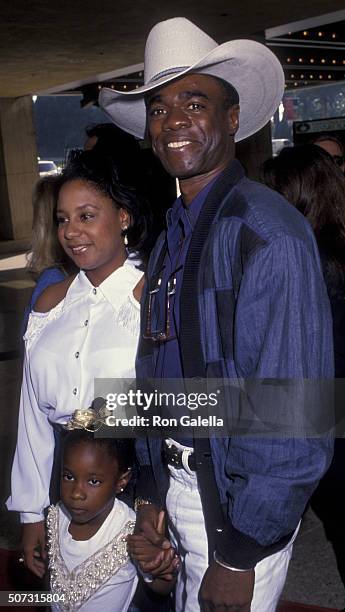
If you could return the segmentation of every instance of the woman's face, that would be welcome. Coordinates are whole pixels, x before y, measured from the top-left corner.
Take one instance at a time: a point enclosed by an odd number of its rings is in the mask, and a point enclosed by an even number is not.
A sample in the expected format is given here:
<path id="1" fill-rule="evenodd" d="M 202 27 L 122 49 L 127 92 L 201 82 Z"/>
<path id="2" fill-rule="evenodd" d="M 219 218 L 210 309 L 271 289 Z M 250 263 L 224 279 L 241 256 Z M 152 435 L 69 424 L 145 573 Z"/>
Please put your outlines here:
<path id="1" fill-rule="evenodd" d="M 58 238 L 65 252 L 74 262 L 77 267 L 86 271 L 88 277 L 93 284 L 97 286 L 115 270 L 122 265 L 127 257 L 122 235 L 123 227 L 131 225 L 128 213 L 122 208 L 117 209 L 111 198 L 100 191 L 93 184 L 81 179 L 75 179 L 64 184 L 60 190 L 58 199 L 56 215 L 58 226 Z"/>

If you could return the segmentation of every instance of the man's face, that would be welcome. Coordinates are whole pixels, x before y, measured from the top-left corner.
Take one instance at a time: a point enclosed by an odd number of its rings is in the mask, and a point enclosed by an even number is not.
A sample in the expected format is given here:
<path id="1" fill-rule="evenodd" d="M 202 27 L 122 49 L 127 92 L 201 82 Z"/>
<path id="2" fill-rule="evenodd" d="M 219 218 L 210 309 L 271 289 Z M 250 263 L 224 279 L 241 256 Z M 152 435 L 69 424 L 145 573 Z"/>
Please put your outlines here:
<path id="1" fill-rule="evenodd" d="M 212 173 L 223 170 L 234 156 L 234 135 L 238 127 L 238 121 L 239 109 L 238 104 L 226 109 L 224 92 L 220 83 L 211 76 L 199 74 L 190 74 L 156 91 L 146 100 L 148 129 L 151 140 L 153 150 L 171 176 L 183 179 Z"/>

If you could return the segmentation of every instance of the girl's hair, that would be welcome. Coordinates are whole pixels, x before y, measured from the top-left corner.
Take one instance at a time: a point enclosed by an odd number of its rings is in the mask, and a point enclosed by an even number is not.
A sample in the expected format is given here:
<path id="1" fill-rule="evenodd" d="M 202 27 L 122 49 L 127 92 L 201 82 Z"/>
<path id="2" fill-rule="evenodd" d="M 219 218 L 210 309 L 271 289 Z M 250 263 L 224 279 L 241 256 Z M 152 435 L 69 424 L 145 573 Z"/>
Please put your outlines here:
<path id="1" fill-rule="evenodd" d="M 340 278 L 345 279 L 345 180 L 344 175 L 327 152 L 315 145 L 301 145 L 293 147 L 284 148 L 277 157 L 269 159 L 263 164 L 262 177 L 266 185 L 279 192 L 308 219 L 313 229 L 321 252 L 329 262 L 333 271 Z"/>
<path id="2" fill-rule="evenodd" d="M 54 215 L 57 198 L 59 176 L 48 176 L 40 179 L 36 184 L 33 191 L 33 221 L 31 247 L 30 251 L 31 253 L 27 268 L 37 278 L 44 269 L 52 267 L 63 267 L 68 266 L 68 259 L 61 246 L 58 240 Z"/>
<path id="3" fill-rule="evenodd" d="M 96 189 L 103 193 L 111 199 L 116 207 L 125 209 L 129 214 L 131 221 L 130 227 L 126 230 L 129 250 L 138 251 L 142 258 L 146 259 L 146 251 L 148 235 L 148 228 L 149 214 L 147 204 L 144 198 L 137 193 L 134 188 L 124 185 L 120 182 L 117 170 L 112 158 L 107 155 L 101 154 L 98 149 L 86 150 L 73 150 L 70 154 L 65 168 L 59 178 L 59 190 L 67 182 L 79 179 L 86 181 Z M 132 170 L 136 172 L 135 166 Z"/>
<path id="4" fill-rule="evenodd" d="M 70 448 L 81 444 L 90 443 L 102 448 L 106 451 L 110 459 L 114 459 L 117 461 L 120 471 L 124 472 L 133 467 L 134 461 L 134 440 L 126 438 L 121 439 L 109 437 L 105 438 L 99 437 L 93 433 L 82 429 L 78 429 L 67 432 L 63 439 L 63 452 Z"/>

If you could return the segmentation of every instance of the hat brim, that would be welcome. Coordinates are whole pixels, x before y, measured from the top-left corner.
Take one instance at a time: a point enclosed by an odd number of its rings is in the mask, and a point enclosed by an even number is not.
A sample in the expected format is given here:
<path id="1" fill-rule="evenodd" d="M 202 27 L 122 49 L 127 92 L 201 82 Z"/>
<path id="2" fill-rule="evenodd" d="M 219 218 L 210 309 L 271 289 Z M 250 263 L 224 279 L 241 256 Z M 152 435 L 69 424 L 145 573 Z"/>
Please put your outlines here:
<path id="1" fill-rule="evenodd" d="M 144 99 L 146 93 L 161 87 L 190 73 L 195 72 L 218 77 L 230 83 L 238 91 L 240 104 L 240 113 L 239 128 L 235 137 L 235 141 L 240 141 L 252 135 L 265 126 L 276 110 L 282 98 L 284 91 L 284 74 L 281 64 L 272 52 L 266 46 L 251 40 L 234 40 L 219 45 L 197 63 L 175 73 L 166 75 L 150 83 L 129 92 L 121 92 L 107 88 L 102 88 L 99 97 L 99 105 L 118 127 L 141 139 L 145 138 L 146 124 L 146 109 Z"/>

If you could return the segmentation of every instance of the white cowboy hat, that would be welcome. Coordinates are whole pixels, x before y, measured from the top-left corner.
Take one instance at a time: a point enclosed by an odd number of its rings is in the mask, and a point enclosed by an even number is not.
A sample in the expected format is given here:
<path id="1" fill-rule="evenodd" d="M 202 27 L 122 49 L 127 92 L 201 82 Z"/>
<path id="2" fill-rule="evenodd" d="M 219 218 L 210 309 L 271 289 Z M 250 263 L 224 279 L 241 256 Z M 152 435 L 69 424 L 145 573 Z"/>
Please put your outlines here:
<path id="1" fill-rule="evenodd" d="M 235 40 L 219 45 L 211 38 L 194 24 L 185 18 L 174 18 L 158 23 L 152 29 L 145 44 L 144 85 L 132 91 L 122 92 L 102 87 L 99 98 L 99 104 L 116 125 L 138 138 L 145 138 L 146 112 L 144 97 L 146 93 L 189 73 L 195 72 L 218 77 L 230 83 L 238 91 L 240 104 L 240 124 L 235 140 L 240 141 L 255 133 L 267 123 L 276 110 L 282 98 L 284 90 L 284 75 L 282 67 L 275 55 L 264 45 L 251 40 Z"/>

